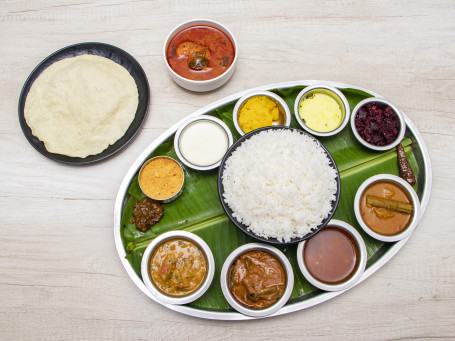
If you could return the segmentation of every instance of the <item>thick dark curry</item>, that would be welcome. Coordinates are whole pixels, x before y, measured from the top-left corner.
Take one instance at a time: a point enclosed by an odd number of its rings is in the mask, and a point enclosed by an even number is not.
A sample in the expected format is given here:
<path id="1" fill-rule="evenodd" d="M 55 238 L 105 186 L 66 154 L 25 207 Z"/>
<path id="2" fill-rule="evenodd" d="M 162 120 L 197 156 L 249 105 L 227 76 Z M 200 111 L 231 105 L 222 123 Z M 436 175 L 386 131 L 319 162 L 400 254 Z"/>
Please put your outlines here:
<path id="1" fill-rule="evenodd" d="M 234 298 L 241 304 L 246 307 L 252 309 L 264 309 L 274 304 L 281 298 L 284 293 L 287 279 L 285 270 L 282 264 L 277 257 L 266 251 L 258 250 L 252 250 L 244 253 L 237 258 L 230 267 L 228 274 L 228 279 L 229 289 Z"/>

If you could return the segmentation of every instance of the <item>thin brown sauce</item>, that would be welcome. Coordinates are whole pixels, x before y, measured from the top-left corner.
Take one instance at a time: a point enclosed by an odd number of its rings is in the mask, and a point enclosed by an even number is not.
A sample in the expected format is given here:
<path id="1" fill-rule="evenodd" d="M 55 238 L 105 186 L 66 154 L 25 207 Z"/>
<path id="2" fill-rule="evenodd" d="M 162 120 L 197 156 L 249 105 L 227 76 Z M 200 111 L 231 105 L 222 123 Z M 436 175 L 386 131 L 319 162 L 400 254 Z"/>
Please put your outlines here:
<path id="1" fill-rule="evenodd" d="M 344 230 L 333 226 L 327 226 L 321 231 L 309 239 L 305 245 L 303 253 L 305 263 L 308 270 L 313 277 L 322 282 L 328 284 L 339 284 L 349 279 L 355 272 L 359 263 L 359 250 L 357 244 L 351 235 Z"/>
<path id="2" fill-rule="evenodd" d="M 186 296 L 198 290 L 205 279 L 207 270 L 207 263 L 204 252 L 193 242 L 187 239 L 176 238 L 167 240 L 161 243 L 154 251 L 150 259 L 149 268 L 150 277 L 155 286 L 162 292 L 167 295 L 177 297 Z"/>
<path id="3" fill-rule="evenodd" d="M 251 309 L 263 309 L 272 305 L 278 301 L 284 293 L 286 285 L 286 272 L 281 262 L 275 256 L 268 252 L 259 250 L 255 250 L 242 253 L 233 263 L 228 273 L 228 280 L 230 292 L 237 301 L 244 306 Z"/>

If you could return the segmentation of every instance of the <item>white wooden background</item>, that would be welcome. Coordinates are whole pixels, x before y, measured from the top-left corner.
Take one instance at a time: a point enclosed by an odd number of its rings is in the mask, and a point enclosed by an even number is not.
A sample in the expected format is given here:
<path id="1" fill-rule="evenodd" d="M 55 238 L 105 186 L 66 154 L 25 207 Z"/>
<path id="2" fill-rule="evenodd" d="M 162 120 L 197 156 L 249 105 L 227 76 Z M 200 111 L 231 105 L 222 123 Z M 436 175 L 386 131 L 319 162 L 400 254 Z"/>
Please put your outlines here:
<path id="1" fill-rule="evenodd" d="M 455 216 L 454 212 L 455 126 L 455 5 L 454 1 L 392 1 L 315 0 L 271 1 L 186 1 L 58 0 L 0 1 L 0 340 L 70 339 L 164 339 L 187 340 L 218 339 L 376 339 L 455 338 Z M 128 168 L 146 146 L 169 127 L 201 107 L 233 93 L 266 84 L 305 79 L 331 80 L 360 86 L 380 93 L 403 109 L 422 133 L 431 157 L 434 179 L 430 204 L 419 226 L 409 241 L 391 261 L 363 283 L 333 300 L 306 310 L 275 318 L 245 322 L 229 322 L 202 320 L 170 311 L 149 299 L 136 288 L 121 265 L 113 240 L 113 206 L 118 187 Z M 32 69 L 45 57 L 64 46 L 84 41 L 97 41 L 113 44 L 131 53 L 145 69 L 151 88 L 151 104 L 147 118 L 139 134 L 123 152 L 104 162 L 84 167 L 66 166 L 45 158 L 31 147 L 22 133 L 18 122 L 17 105 L 22 86 Z M 234 77 L 223 87 L 210 93 L 196 94 L 180 89 L 168 76 L 162 57 L 163 40 L 174 26 L 185 20 L 202 17 L 218 20 L 230 28 L 238 40 L 240 57 Z"/>

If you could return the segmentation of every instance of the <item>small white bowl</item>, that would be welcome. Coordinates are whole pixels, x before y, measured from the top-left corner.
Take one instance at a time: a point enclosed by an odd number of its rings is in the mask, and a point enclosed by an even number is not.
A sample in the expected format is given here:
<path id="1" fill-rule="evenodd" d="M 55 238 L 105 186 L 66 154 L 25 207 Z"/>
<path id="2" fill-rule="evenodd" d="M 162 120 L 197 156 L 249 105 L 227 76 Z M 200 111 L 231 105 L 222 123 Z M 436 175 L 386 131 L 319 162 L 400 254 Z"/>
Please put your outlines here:
<path id="1" fill-rule="evenodd" d="M 217 21 L 206 19 L 194 19 L 185 22 L 175 27 L 169 34 L 165 40 L 163 51 L 164 62 L 172 79 L 180 86 L 188 90 L 198 92 L 204 92 L 213 90 L 223 85 L 232 77 L 237 63 L 239 51 L 236 39 L 229 29 Z M 222 74 L 212 79 L 201 81 L 190 80 L 179 75 L 171 68 L 167 60 L 166 54 L 168 45 L 170 41 L 176 34 L 182 30 L 197 25 L 204 25 L 213 27 L 219 29 L 229 37 L 234 46 L 235 57 L 229 68 Z"/>
<path id="2" fill-rule="evenodd" d="M 192 233 L 184 231 L 170 231 L 160 235 L 153 240 L 146 249 L 143 255 L 141 263 L 141 272 L 144 283 L 147 288 L 153 296 L 164 303 L 180 305 L 189 303 L 197 299 L 205 293 L 210 286 L 211 282 L 212 282 L 215 270 L 215 264 L 213 255 L 208 245 L 198 236 Z M 205 255 L 207 263 L 207 273 L 204 281 L 197 291 L 187 296 L 177 297 L 170 296 L 163 293 L 153 284 L 149 274 L 149 265 L 151 256 L 156 247 L 166 240 L 176 238 L 181 238 L 190 240 L 199 246 Z"/>
<path id="3" fill-rule="evenodd" d="M 291 264 L 284 254 L 276 248 L 266 244 L 256 243 L 250 243 L 239 247 L 232 252 L 227 258 L 222 267 L 220 279 L 222 291 L 224 296 L 228 302 L 234 309 L 243 314 L 254 317 L 263 317 L 274 313 L 284 306 L 288 300 L 292 292 L 294 284 L 294 276 Z M 266 308 L 257 310 L 248 308 L 239 303 L 232 295 L 229 289 L 228 276 L 229 269 L 234 261 L 242 254 L 252 250 L 262 250 L 271 253 L 280 260 L 286 272 L 286 288 L 281 298 L 274 304 Z"/>
<path id="4" fill-rule="evenodd" d="M 342 131 L 349 121 L 350 115 L 350 107 L 348 101 L 341 91 L 333 87 L 325 85 L 313 85 L 305 88 L 300 92 L 296 98 L 294 106 L 294 111 L 295 117 L 297 121 L 302 128 L 308 132 L 313 135 L 325 137 L 334 135 Z M 321 92 L 326 94 L 332 97 L 337 102 L 341 109 L 344 117 L 340 125 L 335 129 L 331 131 L 327 132 L 322 132 L 316 131 L 310 128 L 305 124 L 300 116 L 299 111 L 299 105 L 303 97 L 310 94 L 315 92 Z"/>
<path id="5" fill-rule="evenodd" d="M 416 193 L 409 183 L 408 183 L 403 179 L 397 176 L 389 174 L 378 174 L 380 175 L 373 176 L 364 181 L 358 189 L 354 201 L 354 208 L 356 219 L 365 232 L 372 237 L 383 242 L 395 242 L 410 236 L 417 226 L 421 216 L 421 208 L 419 199 Z M 412 218 L 407 228 L 395 235 L 382 235 L 372 230 L 364 221 L 360 211 L 360 201 L 364 192 L 368 186 L 378 181 L 385 181 L 393 181 L 394 182 L 401 186 L 408 194 L 412 201 L 413 209 Z"/>
<path id="6" fill-rule="evenodd" d="M 371 97 L 363 100 L 357 104 L 352 113 L 351 118 L 351 128 L 353 133 L 358 141 L 364 146 L 370 149 L 378 151 L 384 151 L 389 150 L 397 146 L 401 141 L 404 137 L 406 130 L 406 124 L 403 113 L 394 105 L 388 101 L 383 98 L 379 97 Z M 399 120 L 400 124 L 400 130 L 396 139 L 391 144 L 383 146 L 377 146 L 369 143 L 362 138 L 358 132 L 355 126 L 355 121 L 357 114 L 361 107 L 367 104 L 372 102 L 376 102 L 385 105 L 390 106 L 397 116 Z"/>
<path id="7" fill-rule="evenodd" d="M 284 126 L 290 127 L 291 118 L 291 114 L 288 106 L 284 100 L 279 96 L 272 92 L 268 91 L 255 91 L 247 94 L 240 98 L 237 102 L 234 108 L 233 113 L 233 121 L 236 129 L 241 136 L 245 135 L 245 132 L 241 128 L 238 121 L 239 110 L 245 101 L 252 97 L 261 96 L 266 96 L 271 98 L 278 103 L 282 107 L 285 114 L 285 122 Z"/>
<path id="8" fill-rule="evenodd" d="M 360 259 L 356 270 L 352 276 L 342 283 L 334 284 L 328 284 L 320 281 L 310 274 L 304 260 L 304 248 L 306 244 L 311 238 L 300 243 L 299 244 L 297 250 L 297 257 L 299 268 L 304 276 L 311 284 L 320 289 L 327 291 L 338 291 L 347 289 L 353 286 L 361 277 L 365 269 L 368 257 L 366 247 L 363 239 L 356 229 L 343 221 L 332 219 L 327 225 L 327 227 L 332 226 L 342 229 L 350 234 L 356 242 L 358 247 Z M 318 233 L 323 233 L 324 229 L 323 229 Z"/>
<path id="9" fill-rule="evenodd" d="M 177 131 L 174 138 L 174 148 L 178 157 L 182 163 L 191 168 L 198 170 L 208 170 L 213 169 L 219 167 L 224 156 L 227 151 L 233 143 L 233 137 L 231 132 L 228 126 L 221 120 L 215 117 L 207 115 L 202 115 L 191 118 L 183 123 L 181 127 Z M 210 165 L 202 166 L 195 164 L 183 156 L 181 149 L 181 137 L 185 130 L 191 125 L 196 124 L 202 121 L 208 121 L 218 125 L 226 134 L 227 143 L 227 147 L 224 153 L 219 160 Z M 204 146 L 206 153 L 212 146 L 208 139 L 207 142 Z"/>

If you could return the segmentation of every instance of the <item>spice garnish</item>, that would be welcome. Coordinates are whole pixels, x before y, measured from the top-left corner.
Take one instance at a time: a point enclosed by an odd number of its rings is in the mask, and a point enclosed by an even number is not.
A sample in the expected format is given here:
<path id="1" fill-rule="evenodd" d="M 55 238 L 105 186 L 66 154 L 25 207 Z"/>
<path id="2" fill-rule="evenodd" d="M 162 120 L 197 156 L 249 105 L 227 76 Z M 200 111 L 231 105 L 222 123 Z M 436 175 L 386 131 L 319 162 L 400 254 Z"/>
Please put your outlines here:
<path id="1" fill-rule="evenodd" d="M 401 142 L 397 145 L 398 161 L 399 171 L 400 177 L 404 179 L 406 181 L 412 186 L 416 183 L 416 179 L 411 167 L 407 159 L 406 154 L 402 145 Z"/>
<path id="2" fill-rule="evenodd" d="M 205 67 L 209 67 L 209 61 L 207 57 L 205 55 L 208 49 L 204 48 L 199 51 L 197 51 L 192 54 L 192 58 L 189 62 L 188 64 L 189 68 L 193 69 L 194 70 L 201 70 Z"/>
<path id="3" fill-rule="evenodd" d="M 227 67 L 229 64 L 230 56 L 225 56 L 224 58 L 220 60 L 220 66 L 225 67 Z"/>
<path id="4" fill-rule="evenodd" d="M 374 206 L 372 207 L 383 208 L 392 211 L 400 213 L 409 214 L 411 214 L 413 210 L 413 205 L 408 203 L 401 202 L 390 199 L 387 199 L 379 197 L 367 195 L 366 200 L 367 205 Z"/>

